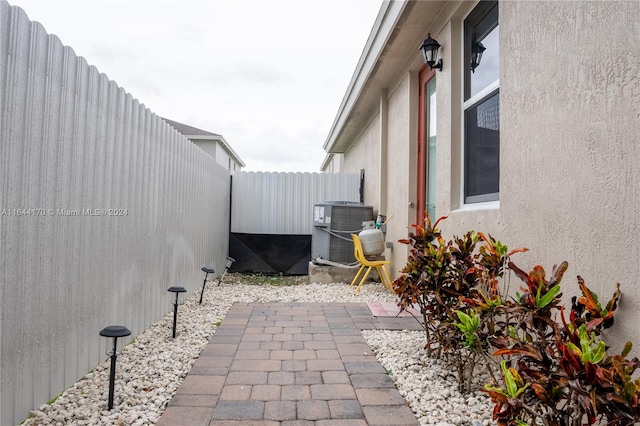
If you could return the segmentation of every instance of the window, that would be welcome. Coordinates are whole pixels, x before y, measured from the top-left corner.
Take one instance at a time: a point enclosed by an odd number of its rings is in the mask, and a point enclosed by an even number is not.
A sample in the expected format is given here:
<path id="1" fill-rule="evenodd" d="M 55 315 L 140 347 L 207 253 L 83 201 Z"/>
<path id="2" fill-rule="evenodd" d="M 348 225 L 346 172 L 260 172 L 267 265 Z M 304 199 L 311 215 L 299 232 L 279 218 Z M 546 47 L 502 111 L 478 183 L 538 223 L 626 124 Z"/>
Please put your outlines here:
<path id="1" fill-rule="evenodd" d="M 499 145 L 500 111 L 499 88 L 499 44 L 498 1 L 481 1 L 464 21 L 464 65 L 464 148 L 464 204 L 483 202 L 499 200 Z"/>

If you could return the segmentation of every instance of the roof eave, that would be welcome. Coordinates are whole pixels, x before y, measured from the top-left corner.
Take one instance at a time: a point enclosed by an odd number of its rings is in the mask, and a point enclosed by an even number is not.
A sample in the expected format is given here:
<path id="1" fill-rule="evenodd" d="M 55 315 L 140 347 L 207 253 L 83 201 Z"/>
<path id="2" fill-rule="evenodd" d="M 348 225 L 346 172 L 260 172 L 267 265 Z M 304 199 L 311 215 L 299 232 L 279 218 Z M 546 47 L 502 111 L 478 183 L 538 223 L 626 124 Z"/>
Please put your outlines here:
<path id="1" fill-rule="evenodd" d="M 352 112 L 384 49 L 388 37 L 395 26 L 396 18 L 405 6 L 405 1 L 385 0 L 382 4 L 364 48 L 341 103 L 327 138 L 323 146 L 326 152 L 331 153 L 345 152 L 341 147 L 347 144 L 343 139 L 343 130 Z"/>
<path id="2" fill-rule="evenodd" d="M 384 89 L 391 89 L 407 71 L 417 71 L 423 64 L 419 50 L 420 44 L 429 31 L 435 32 L 434 24 L 443 18 L 440 13 L 461 1 L 453 0 L 427 1 L 405 0 L 387 0 L 382 5 L 362 54 L 340 106 L 337 114 L 323 147 L 327 153 L 344 153 L 351 147 L 377 110 Z"/>

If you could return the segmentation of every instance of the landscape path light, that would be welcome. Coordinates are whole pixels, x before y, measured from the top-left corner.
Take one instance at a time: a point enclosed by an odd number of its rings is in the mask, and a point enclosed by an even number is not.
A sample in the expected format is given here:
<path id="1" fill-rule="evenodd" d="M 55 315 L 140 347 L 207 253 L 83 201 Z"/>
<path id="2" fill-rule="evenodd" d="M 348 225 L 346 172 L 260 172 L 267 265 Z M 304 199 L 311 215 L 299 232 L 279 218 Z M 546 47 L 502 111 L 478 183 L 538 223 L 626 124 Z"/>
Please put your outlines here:
<path id="1" fill-rule="evenodd" d="M 235 261 L 235 259 L 230 257 L 227 257 L 226 259 L 225 268 L 219 279 L 218 286 L 220 286 L 222 281 L 228 270 L 232 265 Z"/>
<path id="2" fill-rule="evenodd" d="M 176 335 L 177 315 L 179 296 L 180 293 L 183 293 L 187 291 L 184 287 L 177 286 L 173 286 L 168 289 L 169 292 L 175 293 L 175 299 L 173 303 L 174 307 L 173 327 L 173 331 L 172 336 L 175 340 Z"/>
<path id="3" fill-rule="evenodd" d="M 208 275 L 211 273 L 212 274 L 216 272 L 213 268 L 204 266 L 200 269 L 204 272 L 205 272 L 201 293 L 199 301 L 199 304 L 202 304 L 203 296 L 205 288 L 206 283 L 208 279 Z"/>
<path id="4" fill-rule="evenodd" d="M 112 350 L 107 349 L 106 354 L 110 356 L 111 363 L 110 366 L 109 394 L 108 395 L 108 408 L 110 411 L 113 407 L 115 379 L 116 359 L 119 354 L 117 338 L 131 335 L 131 331 L 124 326 L 108 326 L 99 332 L 100 336 L 112 338 Z"/>

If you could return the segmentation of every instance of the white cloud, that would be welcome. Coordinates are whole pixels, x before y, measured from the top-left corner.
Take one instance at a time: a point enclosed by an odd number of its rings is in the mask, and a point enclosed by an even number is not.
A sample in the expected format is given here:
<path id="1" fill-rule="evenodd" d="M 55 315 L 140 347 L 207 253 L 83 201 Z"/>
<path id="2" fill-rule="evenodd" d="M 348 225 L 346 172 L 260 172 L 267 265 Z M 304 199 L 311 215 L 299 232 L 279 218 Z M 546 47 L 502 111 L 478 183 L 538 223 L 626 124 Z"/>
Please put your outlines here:
<path id="1" fill-rule="evenodd" d="M 247 170 L 294 171 L 317 171 L 325 155 L 322 147 L 380 7 L 381 0 L 245 0 L 123 1 L 15 0 L 9 2 L 24 9 L 31 19 L 41 22 L 49 33 L 54 33 L 67 45 L 157 114 L 192 126 L 223 135 L 247 165 Z"/>

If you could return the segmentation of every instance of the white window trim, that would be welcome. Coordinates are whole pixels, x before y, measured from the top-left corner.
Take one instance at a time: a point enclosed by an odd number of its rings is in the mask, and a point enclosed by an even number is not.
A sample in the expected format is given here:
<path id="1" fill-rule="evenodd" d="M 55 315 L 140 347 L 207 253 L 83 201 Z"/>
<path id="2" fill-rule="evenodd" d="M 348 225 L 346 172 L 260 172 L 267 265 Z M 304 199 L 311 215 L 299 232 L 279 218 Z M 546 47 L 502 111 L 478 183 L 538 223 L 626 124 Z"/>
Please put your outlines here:
<path id="1" fill-rule="evenodd" d="M 500 200 L 484 202 L 477 203 L 463 204 L 458 208 L 454 210 L 454 212 L 459 211 L 471 211 L 492 210 L 496 210 L 500 208 Z"/>
<path id="2" fill-rule="evenodd" d="M 462 116 L 464 117 L 464 112 L 470 107 L 474 105 L 483 98 L 487 97 L 495 92 L 499 89 L 500 85 L 500 80 L 498 79 L 467 100 L 463 102 L 463 112 Z"/>
<path id="3" fill-rule="evenodd" d="M 465 170 L 464 166 L 465 162 L 465 151 L 466 147 L 464 142 L 465 134 L 465 114 L 468 107 L 475 105 L 476 102 L 483 98 L 495 94 L 492 92 L 498 92 L 500 87 L 498 79 L 470 99 L 463 103 L 460 119 L 461 140 L 460 141 L 460 191 L 459 206 L 458 210 L 482 210 L 499 208 L 499 200 L 473 203 L 465 203 L 465 197 L 464 193 L 465 189 L 464 185 L 465 179 Z"/>
<path id="4" fill-rule="evenodd" d="M 461 137 L 460 142 L 460 184 L 459 199 L 458 208 L 453 211 L 473 211 L 499 209 L 500 205 L 500 200 L 472 203 L 465 203 L 465 144 L 465 114 L 467 109 L 475 104 L 483 98 L 489 96 L 500 89 L 500 80 L 499 78 L 465 101 L 464 99 L 465 87 L 465 78 L 463 77 L 460 81 L 461 90 L 463 103 L 462 104 L 460 119 L 460 133 Z M 461 54 L 463 57 L 461 68 L 462 76 L 464 76 L 465 70 L 465 66 L 464 53 L 465 49 L 463 36 L 461 42 Z M 469 11 L 462 20 L 464 29 L 464 22 L 478 5 L 478 1 Z"/>

